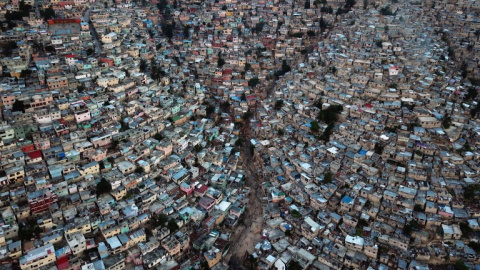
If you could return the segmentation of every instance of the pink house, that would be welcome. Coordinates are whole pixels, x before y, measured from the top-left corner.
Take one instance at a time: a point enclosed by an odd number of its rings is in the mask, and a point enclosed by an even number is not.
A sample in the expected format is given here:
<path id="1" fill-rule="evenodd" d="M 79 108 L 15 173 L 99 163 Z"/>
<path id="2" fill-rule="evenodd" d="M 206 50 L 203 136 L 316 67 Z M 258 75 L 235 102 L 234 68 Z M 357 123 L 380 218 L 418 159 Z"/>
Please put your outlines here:
<path id="1" fill-rule="evenodd" d="M 191 195 L 193 193 L 194 189 L 194 185 L 190 184 L 186 182 L 182 182 L 180 185 L 180 190 L 181 190 L 186 193 L 187 196 Z"/>
<path id="2" fill-rule="evenodd" d="M 75 112 L 75 118 L 77 123 L 79 123 L 90 120 L 91 118 L 91 116 L 89 110 L 87 109 L 88 110 L 83 110 Z"/>
<path id="3" fill-rule="evenodd" d="M 165 140 L 162 140 L 156 147 L 157 150 L 163 151 L 165 152 L 165 156 L 169 156 L 172 152 L 173 148 L 173 144 L 169 141 Z"/>
<path id="4" fill-rule="evenodd" d="M 204 209 L 208 211 L 209 210 L 213 208 L 215 204 L 215 200 L 211 198 L 207 197 L 202 197 L 199 201 L 199 205 L 204 208 Z"/>
<path id="5" fill-rule="evenodd" d="M 105 159 L 106 157 L 107 151 L 103 151 L 99 149 L 100 150 L 97 150 L 91 157 L 90 156 L 91 160 L 99 162 L 100 161 Z"/>
<path id="6" fill-rule="evenodd" d="M 452 219 L 454 215 L 454 213 L 449 205 L 439 205 L 438 210 L 438 214 L 444 218 L 448 219 Z"/>
<path id="7" fill-rule="evenodd" d="M 90 139 L 91 142 L 94 146 L 96 148 L 104 146 L 111 144 L 111 135 L 109 134 L 104 136 L 98 137 L 94 137 Z"/>
<path id="8" fill-rule="evenodd" d="M 35 143 L 35 149 L 40 150 L 45 150 L 50 148 L 50 140 L 46 139 L 44 140 L 35 142 L 34 145 Z"/>

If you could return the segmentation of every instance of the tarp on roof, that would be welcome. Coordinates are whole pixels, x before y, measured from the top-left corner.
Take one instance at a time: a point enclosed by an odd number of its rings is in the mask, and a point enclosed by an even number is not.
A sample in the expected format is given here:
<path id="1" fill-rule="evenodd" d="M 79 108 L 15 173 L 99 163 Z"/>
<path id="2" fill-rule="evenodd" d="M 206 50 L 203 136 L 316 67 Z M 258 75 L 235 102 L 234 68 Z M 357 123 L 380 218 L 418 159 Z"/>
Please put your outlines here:
<path id="1" fill-rule="evenodd" d="M 63 256 L 57 259 L 57 266 L 58 270 L 61 270 L 68 269 L 70 266 L 68 259 L 68 257 L 67 256 Z"/>

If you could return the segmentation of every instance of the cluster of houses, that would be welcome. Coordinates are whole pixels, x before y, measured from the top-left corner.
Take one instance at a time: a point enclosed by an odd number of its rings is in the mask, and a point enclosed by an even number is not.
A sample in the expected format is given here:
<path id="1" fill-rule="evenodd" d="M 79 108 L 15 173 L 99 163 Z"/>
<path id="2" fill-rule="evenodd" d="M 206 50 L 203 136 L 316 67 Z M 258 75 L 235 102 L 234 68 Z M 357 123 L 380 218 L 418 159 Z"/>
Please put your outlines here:
<path id="1" fill-rule="evenodd" d="M 430 269 L 431 265 L 454 264 L 478 269 L 480 168 L 478 105 L 478 67 L 479 39 L 478 2 L 462 0 L 457 6 L 448 1 L 370 1 L 239 1 L 235 0 L 179 1 L 0 0 L 1 33 L 0 126 L 0 268 L 80 270 L 163 269 L 229 269 L 228 254 L 245 240 L 238 234 L 256 217 L 244 215 L 253 197 L 247 182 L 257 181 L 262 197 L 262 231 L 244 263 L 263 269 Z M 246 179 L 251 166 L 259 172 L 254 179 Z M 251 154 L 253 163 L 244 158 Z"/>

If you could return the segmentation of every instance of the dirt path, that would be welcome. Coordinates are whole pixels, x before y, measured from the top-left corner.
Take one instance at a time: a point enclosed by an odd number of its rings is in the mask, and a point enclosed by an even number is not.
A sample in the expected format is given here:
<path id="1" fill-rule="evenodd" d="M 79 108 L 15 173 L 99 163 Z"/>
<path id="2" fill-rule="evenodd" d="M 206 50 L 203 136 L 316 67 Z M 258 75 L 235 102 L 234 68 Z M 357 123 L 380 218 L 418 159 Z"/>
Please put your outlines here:
<path id="1" fill-rule="evenodd" d="M 261 233 L 264 220 L 263 218 L 262 195 L 261 184 L 264 180 L 254 171 L 259 167 L 250 153 L 250 127 L 248 121 L 246 121 L 246 125 L 242 131 L 244 140 L 242 152 L 242 158 L 244 162 L 246 182 L 245 185 L 251 189 L 248 197 L 249 201 L 243 216 L 244 224 L 237 227 L 232 238 L 232 243 L 235 243 L 227 259 L 233 264 L 235 269 L 243 269 L 242 263 L 248 255 L 253 253 L 255 245 L 261 240 Z"/>

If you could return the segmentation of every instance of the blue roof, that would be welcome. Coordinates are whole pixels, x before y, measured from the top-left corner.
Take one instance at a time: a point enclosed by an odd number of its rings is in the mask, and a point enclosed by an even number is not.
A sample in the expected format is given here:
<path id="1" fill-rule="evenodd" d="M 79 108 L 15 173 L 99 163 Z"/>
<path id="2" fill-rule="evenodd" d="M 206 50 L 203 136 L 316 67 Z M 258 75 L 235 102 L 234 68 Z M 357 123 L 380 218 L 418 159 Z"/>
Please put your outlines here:
<path id="1" fill-rule="evenodd" d="M 347 204 L 349 204 L 353 203 L 353 200 L 355 200 L 351 197 L 347 195 L 344 197 L 343 197 L 341 201 Z"/>
<path id="2" fill-rule="evenodd" d="M 366 155 L 367 151 L 365 150 L 361 150 L 360 149 L 359 154 L 364 155 Z"/>

